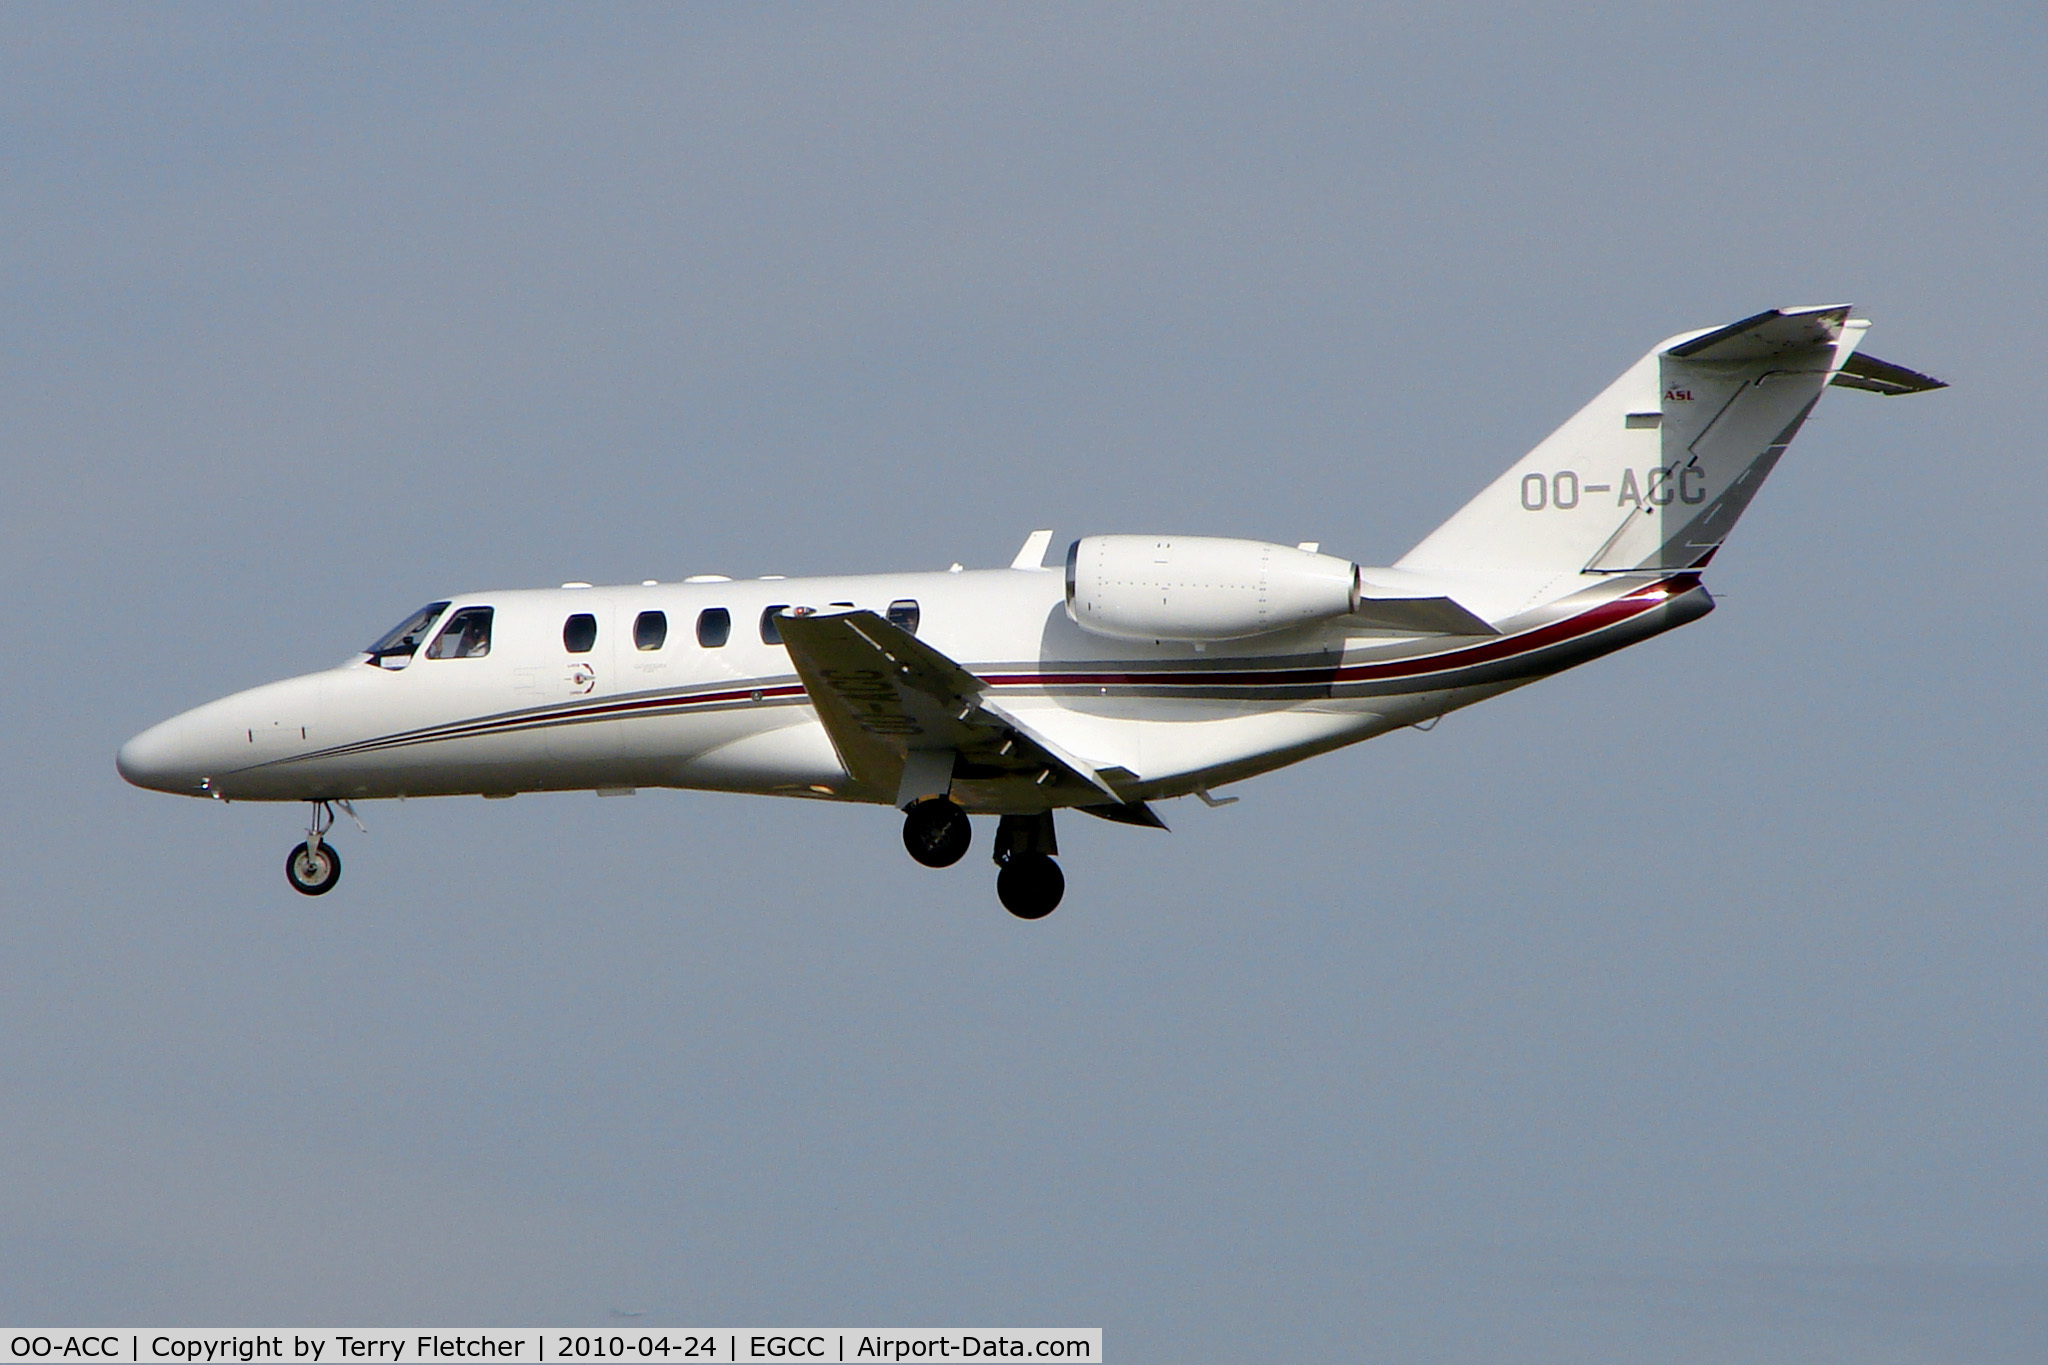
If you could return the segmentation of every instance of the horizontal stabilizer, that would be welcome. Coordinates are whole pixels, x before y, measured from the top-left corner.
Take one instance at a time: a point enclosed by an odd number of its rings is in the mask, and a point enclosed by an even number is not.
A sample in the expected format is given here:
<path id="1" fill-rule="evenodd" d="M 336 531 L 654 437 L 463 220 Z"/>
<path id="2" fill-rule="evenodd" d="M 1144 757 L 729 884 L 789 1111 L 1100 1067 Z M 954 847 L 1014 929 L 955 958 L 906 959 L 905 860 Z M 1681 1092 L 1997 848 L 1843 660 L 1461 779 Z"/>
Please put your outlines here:
<path id="1" fill-rule="evenodd" d="M 1752 362 L 1774 359 L 1784 354 L 1834 346 L 1850 311 L 1843 305 L 1769 310 L 1669 347 L 1664 354 L 1686 360 Z"/>
<path id="2" fill-rule="evenodd" d="M 1916 371 L 1859 352 L 1851 356 L 1831 380 L 1833 385 L 1892 396 L 1929 391 L 1948 387 L 1946 382 Z"/>

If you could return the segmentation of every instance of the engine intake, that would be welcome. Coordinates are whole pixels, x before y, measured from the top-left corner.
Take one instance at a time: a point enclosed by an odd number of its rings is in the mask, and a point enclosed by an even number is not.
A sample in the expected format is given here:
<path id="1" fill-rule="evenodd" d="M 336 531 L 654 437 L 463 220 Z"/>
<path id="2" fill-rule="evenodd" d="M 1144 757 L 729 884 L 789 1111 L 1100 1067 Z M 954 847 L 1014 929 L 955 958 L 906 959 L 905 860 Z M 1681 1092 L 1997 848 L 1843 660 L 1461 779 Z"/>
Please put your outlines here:
<path id="1" fill-rule="evenodd" d="M 1069 617 L 1087 632 L 1112 638 L 1136 640 L 1218 641 L 1246 638 L 1347 615 L 1359 607 L 1361 578 L 1357 564 L 1292 547 L 1240 539 L 1180 536 L 1105 535 L 1085 537 L 1071 544 L 1066 560 L 1066 600 Z"/>

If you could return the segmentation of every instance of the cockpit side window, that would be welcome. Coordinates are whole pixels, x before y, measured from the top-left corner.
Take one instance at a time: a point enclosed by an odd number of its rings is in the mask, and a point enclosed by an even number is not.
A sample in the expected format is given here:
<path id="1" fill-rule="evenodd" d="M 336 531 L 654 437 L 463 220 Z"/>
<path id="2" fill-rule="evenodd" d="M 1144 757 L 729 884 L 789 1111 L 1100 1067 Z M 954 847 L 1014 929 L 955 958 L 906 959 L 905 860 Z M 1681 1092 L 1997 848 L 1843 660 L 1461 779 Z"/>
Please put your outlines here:
<path id="1" fill-rule="evenodd" d="M 593 648 L 599 631 L 595 615 L 587 613 L 571 614 L 566 620 L 562 631 L 565 650 L 570 653 L 589 653 Z"/>
<path id="2" fill-rule="evenodd" d="M 493 609 L 484 605 L 462 608 L 453 614 L 442 628 L 427 652 L 427 657 L 434 659 L 477 658 L 489 654 Z"/>
<path id="3" fill-rule="evenodd" d="M 429 604 L 414 613 L 371 645 L 366 652 L 370 664 L 388 669 L 401 669 L 410 662 L 430 628 L 451 603 L 442 601 Z"/>
<path id="4" fill-rule="evenodd" d="M 900 599 L 892 602 L 887 609 L 886 620 L 911 635 L 917 634 L 921 616 L 920 604 L 915 599 Z"/>

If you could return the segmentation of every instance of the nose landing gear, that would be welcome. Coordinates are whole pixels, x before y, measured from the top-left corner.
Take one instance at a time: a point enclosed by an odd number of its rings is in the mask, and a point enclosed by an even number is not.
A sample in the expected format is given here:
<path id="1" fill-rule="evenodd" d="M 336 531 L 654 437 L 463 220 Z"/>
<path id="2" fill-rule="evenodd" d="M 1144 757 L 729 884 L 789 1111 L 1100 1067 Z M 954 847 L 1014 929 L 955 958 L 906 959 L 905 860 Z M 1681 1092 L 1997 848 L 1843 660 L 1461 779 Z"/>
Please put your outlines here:
<path id="1" fill-rule="evenodd" d="M 287 857 L 285 874 L 293 889 L 307 896 L 321 895 L 332 889 L 338 882 L 341 870 L 341 861 L 337 850 L 330 843 L 313 844 L 310 839 L 296 846 Z"/>
<path id="2" fill-rule="evenodd" d="M 334 821 L 333 803 L 323 800 L 312 802 L 306 840 L 292 849 L 287 858 L 285 868 L 287 878 L 292 888 L 306 896 L 318 896 L 330 891 L 338 883 L 341 873 L 341 859 L 337 849 L 325 839 Z M 338 802 L 360 829 L 364 826 L 347 801 Z"/>

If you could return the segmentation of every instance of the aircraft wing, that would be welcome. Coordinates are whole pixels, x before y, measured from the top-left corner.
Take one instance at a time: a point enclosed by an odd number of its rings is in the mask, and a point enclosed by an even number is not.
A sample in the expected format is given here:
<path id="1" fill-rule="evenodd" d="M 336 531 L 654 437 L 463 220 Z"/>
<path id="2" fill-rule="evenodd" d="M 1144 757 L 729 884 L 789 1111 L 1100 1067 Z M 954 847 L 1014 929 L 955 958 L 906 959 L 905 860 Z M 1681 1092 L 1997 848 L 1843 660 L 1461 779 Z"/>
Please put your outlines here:
<path id="1" fill-rule="evenodd" d="M 981 780 L 1011 776 L 1041 785 L 1079 784 L 1122 809 L 1107 818 L 1164 827 L 1143 803 L 1126 803 L 1095 765 L 1058 745 L 989 695 L 983 681 L 937 650 L 868 610 L 836 610 L 783 614 L 777 619 L 783 642 L 843 763 L 856 782 L 901 807 L 924 797 L 946 794 L 959 763 Z M 1101 806 L 1101 800 L 1064 803 Z"/>

